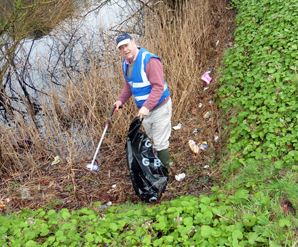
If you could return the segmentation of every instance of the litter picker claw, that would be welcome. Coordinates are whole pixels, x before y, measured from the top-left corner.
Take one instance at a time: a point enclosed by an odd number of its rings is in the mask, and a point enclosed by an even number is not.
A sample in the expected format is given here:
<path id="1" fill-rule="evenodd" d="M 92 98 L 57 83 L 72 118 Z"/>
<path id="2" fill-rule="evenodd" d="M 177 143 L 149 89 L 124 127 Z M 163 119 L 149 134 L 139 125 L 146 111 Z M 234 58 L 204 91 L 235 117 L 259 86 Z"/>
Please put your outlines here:
<path id="1" fill-rule="evenodd" d="M 113 113 L 117 112 L 116 111 L 116 105 L 114 105 L 111 112 L 107 122 L 105 126 L 105 128 L 103 132 L 102 136 L 98 145 L 95 153 L 91 164 L 91 169 L 89 170 L 93 171 L 94 169 L 94 165 L 96 158 L 97 155 L 101 146 L 102 142 L 108 127 L 112 117 Z M 123 105 L 122 105 L 118 107 L 120 108 L 119 109 L 123 108 Z"/>

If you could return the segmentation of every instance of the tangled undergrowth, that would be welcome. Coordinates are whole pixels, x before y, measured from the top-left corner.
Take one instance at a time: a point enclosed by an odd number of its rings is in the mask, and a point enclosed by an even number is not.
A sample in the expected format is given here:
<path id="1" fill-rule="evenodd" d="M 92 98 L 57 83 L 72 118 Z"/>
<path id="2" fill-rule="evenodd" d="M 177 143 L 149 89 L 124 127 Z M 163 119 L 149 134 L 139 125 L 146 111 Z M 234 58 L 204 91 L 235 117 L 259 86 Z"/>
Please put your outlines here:
<path id="1" fill-rule="evenodd" d="M 2 150 L 0 192 L 3 204 L 0 209 L 3 214 L 26 208 L 36 209 L 40 208 L 77 210 L 98 201 L 115 205 L 123 203 L 140 201 L 133 189 L 126 163 L 125 148 L 125 139 L 129 125 L 136 113 L 132 100 L 125 104 L 124 109 L 114 115 L 103 143 L 98 160 L 100 167 L 99 172 L 92 172 L 86 169 L 86 165 L 91 162 L 115 96 L 112 91 L 116 94 L 120 92 L 121 84 L 112 88 L 111 83 L 115 81 L 122 81 L 120 59 L 110 62 L 117 67 L 119 73 L 107 76 L 106 68 L 99 69 L 94 63 L 94 69 L 77 80 L 65 82 L 68 86 L 59 93 L 53 92 L 49 109 L 44 105 L 45 114 L 54 115 L 53 126 L 45 121 L 42 133 L 37 133 L 35 128 L 29 129 L 24 122 L 18 119 L 18 127 L 13 131 L 2 128 Z M 181 40 L 181 34 L 190 32 L 197 23 L 195 21 L 188 26 L 177 21 L 176 34 L 172 29 L 164 30 L 164 25 L 155 35 L 165 39 L 159 43 L 153 42 L 153 37 L 147 34 L 146 39 L 148 49 L 162 57 L 167 82 L 172 93 L 173 105 L 172 125 L 182 124 L 181 130 L 172 130 L 170 141 L 170 153 L 173 159 L 170 177 L 166 190 L 159 202 L 174 199 L 182 195 L 192 195 L 209 194 L 219 175 L 218 159 L 223 156 L 222 148 L 225 144 L 223 132 L 224 116 L 222 116 L 214 98 L 214 91 L 219 87 L 217 73 L 224 50 L 233 44 L 233 26 L 235 10 L 229 10 L 227 3 L 223 0 L 204 2 L 210 20 L 206 19 L 201 33 Z M 206 141 L 209 147 L 195 156 L 191 151 L 187 142 L 192 139 L 197 142 Z M 208 85 L 200 79 L 204 72 L 212 68 L 213 81 Z M 189 14 L 193 3 L 188 2 L 184 10 L 184 15 Z M 181 47 L 161 46 L 165 42 L 176 42 Z M 175 175 L 185 172 L 186 176 L 182 181 L 175 180 Z M 167 11 L 162 21 L 174 21 L 169 19 Z M 64 95 L 64 101 L 59 104 L 60 94 Z M 204 118 L 205 112 L 211 112 L 210 117 Z M 199 21 L 204 20 L 204 16 L 197 15 Z M 173 40 L 166 39 L 170 31 Z M 172 48 L 173 56 L 168 52 L 168 47 Z M 190 49 L 190 42 L 197 46 Z M 220 137 L 215 141 L 215 135 Z M 197 14 L 193 10 L 192 15 Z"/>

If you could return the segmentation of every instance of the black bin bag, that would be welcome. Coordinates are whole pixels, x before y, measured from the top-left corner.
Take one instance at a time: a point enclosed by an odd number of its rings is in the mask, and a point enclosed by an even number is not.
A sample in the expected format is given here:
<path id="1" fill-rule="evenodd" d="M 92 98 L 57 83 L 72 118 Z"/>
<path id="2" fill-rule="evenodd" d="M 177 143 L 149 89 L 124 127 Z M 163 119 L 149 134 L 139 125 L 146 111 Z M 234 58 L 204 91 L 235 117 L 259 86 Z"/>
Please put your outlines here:
<path id="1" fill-rule="evenodd" d="M 127 137 L 126 148 L 126 153 L 127 161 L 133 187 L 138 197 L 148 202 L 154 201 L 159 199 L 161 195 L 164 191 L 166 187 L 169 176 L 166 167 L 162 163 L 154 152 L 149 138 L 144 132 L 140 130 L 141 124 L 142 124 L 137 116 L 132 122 L 129 129 Z"/>

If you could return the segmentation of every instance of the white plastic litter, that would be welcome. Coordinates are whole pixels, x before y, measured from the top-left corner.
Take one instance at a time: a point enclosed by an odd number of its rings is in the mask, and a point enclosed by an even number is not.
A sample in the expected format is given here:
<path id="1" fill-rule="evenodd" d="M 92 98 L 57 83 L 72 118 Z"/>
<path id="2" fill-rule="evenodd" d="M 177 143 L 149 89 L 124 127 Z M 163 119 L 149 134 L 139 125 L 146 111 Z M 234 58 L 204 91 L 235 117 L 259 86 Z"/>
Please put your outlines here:
<path id="1" fill-rule="evenodd" d="M 181 125 L 182 126 L 180 122 L 178 125 L 173 127 L 174 131 L 175 130 L 181 129 Z"/>
<path id="2" fill-rule="evenodd" d="M 115 188 L 116 186 L 116 184 L 112 185 L 112 188 Z"/>
<path id="3" fill-rule="evenodd" d="M 27 198 L 31 196 L 29 192 L 29 189 L 25 187 L 22 187 L 21 190 L 21 195 L 22 199 L 23 199 Z"/>
<path id="4" fill-rule="evenodd" d="M 185 179 L 185 173 L 180 173 L 182 174 L 175 175 L 175 179 L 178 181 L 181 181 L 184 177 Z"/>
<path id="5" fill-rule="evenodd" d="M 112 204 L 112 202 L 110 200 L 107 204 L 107 206 L 111 206 Z"/>
<path id="6" fill-rule="evenodd" d="M 54 160 L 51 165 L 53 165 L 57 164 L 61 161 L 59 156 L 55 156 Z"/>
<path id="7" fill-rule="evenodd" d="M 208 87 L 204 87 L 203 91 L 201 92 L 203 93 L 208 89 L 210 88 Z"/>
<path id="8" fill-rule="evenodd" d="M 219 136 L 217 135 L 214 136 L 214 141 L 217 142 L 218 142 Z"/>

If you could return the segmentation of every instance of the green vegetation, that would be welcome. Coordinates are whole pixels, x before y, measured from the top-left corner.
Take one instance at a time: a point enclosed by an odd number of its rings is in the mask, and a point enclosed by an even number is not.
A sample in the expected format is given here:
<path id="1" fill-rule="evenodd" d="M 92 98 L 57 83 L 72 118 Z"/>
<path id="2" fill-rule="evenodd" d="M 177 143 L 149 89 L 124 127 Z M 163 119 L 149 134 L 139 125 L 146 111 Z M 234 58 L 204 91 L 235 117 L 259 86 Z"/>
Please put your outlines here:
<path id="1" fill-rule="evenodd" d="M 258 192 L 252 198 L 255 208 L 247 209 L 241 218 L 235 217 L 235 206 L 249 207 L 247 190 L 239 190 L 232 196 L 228 196 L 216 191 L 213 196 L 189 197 L 182 196 L 178 199 L 162 203 L 154 207 L 147 207 L 143 204 L 135 205 L 124 205 L 120 207 L 110 207 L 106 212 L 102 211 L 100 202 L 95 203 L 92 207 L 70 212 L 66 208 L 56 213 L 53 209 L 46 212 L 41 209 L 36 211 L 24 210 L 19 214 L 12 214 L 6 217 L 1 215 L 0 219 L 3 223 L 0 229 L 0 244 L 5 247 L 8 242 L 13 246 L 102 246 L 98 244 L 107 244 L 109 246 L 155 246 L 254 246 L 261 244 L 275 246 L 273 241 L 267 239 L 287 240 L 295 233 L 286 231 L 290 226 L 290 218 L 279 217 L 273 223 L 270 219 L 270 214 L 266 209 L 266 205 L 270 203 L 270 197 L 264 197 L 263 192 Z M 273 232 L 274 227 L 279 227 L 282 232 Z M 218 187 L 212 189 L 217 191 Z"/>
<path id="2" fill-rule="evenodd" d="M 178 199 L 151 206 L 146 204 L 126 205 L 101 209 L 100 201 L 88 208 L 70 212 L 66 208 L 58 212 L 51 210 L 45 212 L 42 208 L 36 211 L 28 210 L 0 217 L 0 246 L 105 246 L 175 246 L 295 246 L 297 242 L 298 221 L 295 217 L 298 204 L 296 182 L 298 178 L 297 138 L 298 134 L 297 111 L 298 107 L 297 98 L 298 83 L 296 71 L 298 51 L 297 34 L 297 20 L 298 10 L 296 0 L 233 0 L 231 4 L 238 9 L 237 21 L 238 27 L 235 32 L 235 45 L 227 51 L 223 60 L 220 81 L 222 85 L 218 92 L 219 105 L 230 117 L 230 136 L 227 148 L 230 152 L 226 162 L 220 166 L 224 179 L 220 187 L 213 187 L 214 194 L 210 196 L 190 197 L 183 196 Z"/>

